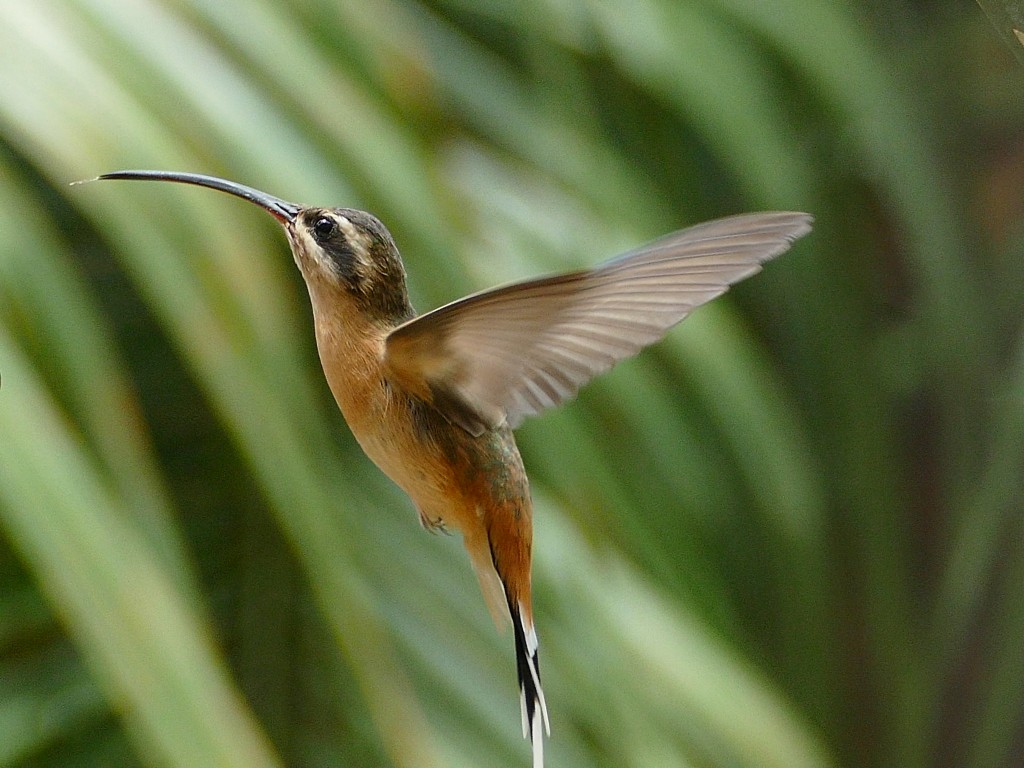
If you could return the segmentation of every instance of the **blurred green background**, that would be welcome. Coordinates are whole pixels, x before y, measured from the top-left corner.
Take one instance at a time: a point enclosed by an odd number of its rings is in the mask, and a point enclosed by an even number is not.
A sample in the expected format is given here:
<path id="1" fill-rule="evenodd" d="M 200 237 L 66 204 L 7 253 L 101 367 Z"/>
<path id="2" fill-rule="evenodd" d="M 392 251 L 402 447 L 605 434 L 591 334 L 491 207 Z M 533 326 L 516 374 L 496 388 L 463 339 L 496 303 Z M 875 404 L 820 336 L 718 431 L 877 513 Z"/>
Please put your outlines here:
<path id="1" fill-rule="evenodd" d="M 1006 44 L 1013 4 L 722 0 L 408 0 L 4 0 L 0 21 L 0 766 L 525 766 L 510 636 L 495 633 L 458 538 L 424 535 L 409 502 L 360 454 L 321 380 L 304 289 L 276 223 L 253 206 L 206 190 L 149 183 L 67 184 L 121 167 L 189 170 L 227 177 L 299 202 L 363 207 L 380 215 L 400 243 L 421 310 L 504 280 L 587 265 L 670 230 L 718 215 L 768 208 L 810 210 L 816 231 L 768 268 L 584 391 L 577 402 L 524 425 L 519 436 L 536 497 L 536 608 L 552 729 L 548 765 L 665 767 L 1018 766 L 1024 761 L 1024 375 L 1020 290 L 1024 267 L 1024 69 Z"/>

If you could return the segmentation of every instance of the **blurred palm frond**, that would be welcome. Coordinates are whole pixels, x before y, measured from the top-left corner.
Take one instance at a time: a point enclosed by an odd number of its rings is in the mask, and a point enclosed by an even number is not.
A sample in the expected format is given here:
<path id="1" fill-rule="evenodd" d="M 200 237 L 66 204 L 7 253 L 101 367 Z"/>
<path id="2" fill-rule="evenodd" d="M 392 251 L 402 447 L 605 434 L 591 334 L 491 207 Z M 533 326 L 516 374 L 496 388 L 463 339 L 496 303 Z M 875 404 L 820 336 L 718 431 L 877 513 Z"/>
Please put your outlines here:
<path id="1" fill-rule="evenodd" d="M 816 214 L 816 232 L 751 282 L 697 314 L 661 344 L 585 389 L 577 402 L 524 426 L 519 434 L 537 501 L 535 591 L 553 733 L 548 756 L 554 766 L 1010 766 L 1018 762 L 1024 700 L 1017 650 L 1021 633 L 1021 380 L 1018 356 L 1020 237 L 994 228 L 968 194 L 996 181 L 950 153 L 967 132 L 995 131 L 984 119 L 942 120 L 974 98 L 956 45 L 938 46 L 904 14 L 881 4 L 706 2 L 303 2 L 163 0 L 14 0 L 0 29 L 0 550 L 0 766 L 524 765 L 509 639 L 495 634 L 458 541 L 422 535 L 407 501 L 361 456 L 320 377 L 303 288 L 273 221 L 235 199 L 167 185 L 67 183 L 119 168 L 165 168 L 223 175 L 296 201 L 367 207 L 388 224 L 404 252 L 417 305 L 426 308 L 496 282 L 593 263 L 669 230 L 743 209 L 800 209 Z M 928 84 L 948 75 L 947 102 L 937 103 Z M 1002 221 L 1020 222 L 1022 211 L 1007 203 Z"/>

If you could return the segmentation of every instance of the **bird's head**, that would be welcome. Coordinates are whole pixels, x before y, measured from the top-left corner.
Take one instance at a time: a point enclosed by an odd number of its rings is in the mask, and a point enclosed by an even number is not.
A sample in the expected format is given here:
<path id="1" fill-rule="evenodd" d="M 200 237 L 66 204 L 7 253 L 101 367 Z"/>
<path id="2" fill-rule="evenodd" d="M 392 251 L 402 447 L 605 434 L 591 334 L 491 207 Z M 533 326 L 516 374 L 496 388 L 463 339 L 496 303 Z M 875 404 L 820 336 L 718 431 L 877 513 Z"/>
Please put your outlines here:
<path id="1" fill-rule="evenodd" d="M 198 174 L 158 171 L 132 170 L 102 174 L 98 179 L 163 181 L 190 184 L 218 190 L 252 202 L 270 213 L 284 228 L 296 263 L 316 303 L 341 302 L 373 321 L 396 324 L 409 318 L 413 314 L 408 297 L 405 269 L 394 240 L 384 225 L 373 215 L 356 209 L 307 207 L 285 201 L 250 187 L 215 177 Z"/>

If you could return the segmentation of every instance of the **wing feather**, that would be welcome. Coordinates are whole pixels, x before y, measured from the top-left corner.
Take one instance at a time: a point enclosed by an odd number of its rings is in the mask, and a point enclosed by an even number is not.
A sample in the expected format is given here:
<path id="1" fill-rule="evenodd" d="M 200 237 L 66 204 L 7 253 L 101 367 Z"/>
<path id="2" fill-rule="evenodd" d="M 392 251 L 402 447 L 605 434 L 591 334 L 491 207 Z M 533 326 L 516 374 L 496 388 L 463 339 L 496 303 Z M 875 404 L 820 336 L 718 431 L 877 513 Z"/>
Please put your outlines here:
<path id="1" fill-rule="evenodd" d="M 590 379 L 656 341 L 695 308 L 724 293 L 729 286 L 759 271 L 763 263 L 788 249 L 793 241 L 810 231 L 811 217 L 805 213 L 769 212 L 723 218 L 676 232 L 589 270 L 519 282 L 469 296 L 414 319 L 395 329 L 386 340 L 386 360 L 390 373 L 415 392 L 425 393 L 451 420 L 476 434 L 505 422 L 515 428 L 524 418 L 571 399 Z"/>

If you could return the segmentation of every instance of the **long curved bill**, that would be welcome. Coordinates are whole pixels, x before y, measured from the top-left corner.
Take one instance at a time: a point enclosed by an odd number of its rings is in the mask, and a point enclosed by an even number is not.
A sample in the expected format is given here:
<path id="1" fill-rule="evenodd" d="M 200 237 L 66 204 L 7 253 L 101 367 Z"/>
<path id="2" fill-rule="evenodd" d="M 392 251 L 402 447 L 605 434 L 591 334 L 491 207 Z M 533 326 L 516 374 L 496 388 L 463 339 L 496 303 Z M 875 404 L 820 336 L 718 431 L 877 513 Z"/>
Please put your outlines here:
<path id="1" fill-rule="evenodd" d="M 247 200 L 261 207 L 270 213 L 283 224 L 292 222 L 303 207 L 247 186 L 220 178 L 199 174 L 180 172 L 145 170 L 125 170 L 101 174 L 93 180 L 135 180 L 164 181 L 188 184 L 210 188 Z"/>

